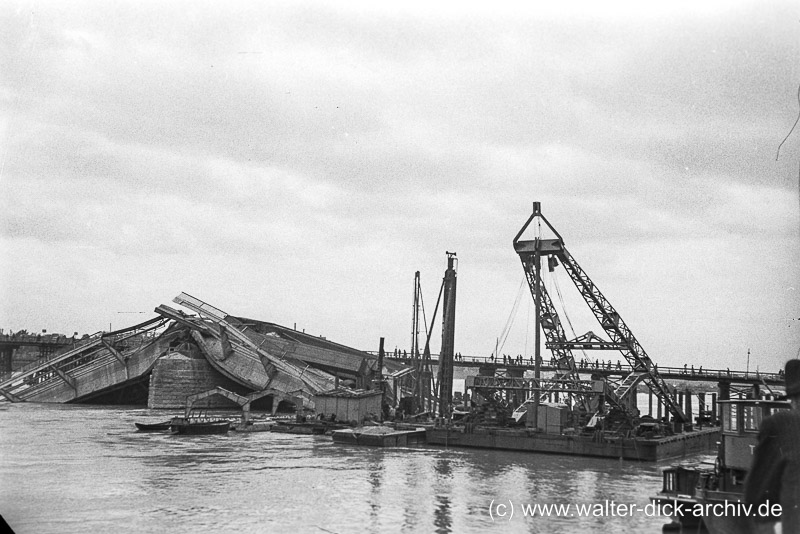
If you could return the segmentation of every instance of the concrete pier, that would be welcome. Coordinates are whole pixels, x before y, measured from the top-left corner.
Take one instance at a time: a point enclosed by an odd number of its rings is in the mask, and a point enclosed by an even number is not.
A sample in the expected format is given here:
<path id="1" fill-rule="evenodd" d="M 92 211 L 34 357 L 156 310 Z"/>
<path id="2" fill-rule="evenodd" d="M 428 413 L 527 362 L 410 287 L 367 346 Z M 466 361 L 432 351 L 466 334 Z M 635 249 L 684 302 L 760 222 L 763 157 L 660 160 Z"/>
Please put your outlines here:
<path id="1" fill-rule="evenodd" d="M 182 409 L 186 407 L 186 398 L 190 395 L 201 393 L 219 386 L 227 390 L 236 392 L 242 388 L 240 386 L 217 371 L 203 358 L 191 358 L 180 353 L 175 353 L 168 356 L 164 356 L 157 361 L 150 378 L 148 402 L 148 407 L 156 409 Z M 196 408 L 238 408 L 237 404 L 222 396 L 216 395 L 198 402 Z"/>

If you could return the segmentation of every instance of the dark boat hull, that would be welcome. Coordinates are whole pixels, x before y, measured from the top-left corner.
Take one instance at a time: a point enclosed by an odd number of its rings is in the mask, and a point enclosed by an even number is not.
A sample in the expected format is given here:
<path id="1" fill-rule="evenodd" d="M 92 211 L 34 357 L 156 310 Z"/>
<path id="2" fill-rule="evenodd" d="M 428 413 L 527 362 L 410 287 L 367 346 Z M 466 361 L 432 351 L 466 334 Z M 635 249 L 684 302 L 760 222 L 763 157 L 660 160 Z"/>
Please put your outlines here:
<path id="1" fill-rule="evenodd" d="M 166 431 L 170 429 L 171 421 L 167 421 L 165 422 L 152 424 L 140 423 L 135 423 L 135 425 L 139 431 Z"/>
<path id="2" fill-rule="evenodd" d="M 231 425 L 230 421 L 197 421 L 173 420 L 170 427 L 173 433 L 184 435 L 197 435 L 220 434 L 226 434 L 229 430 Z"/>
<path id="3" fill-rule="evenodd" d="M 288 422 L 280 422 L 272 426 L 271 432 L 310 435 L 324 435 L 336 430 L 347 428 L 347 426 L 338 424 L 318 422 L 292 423 Z"/>

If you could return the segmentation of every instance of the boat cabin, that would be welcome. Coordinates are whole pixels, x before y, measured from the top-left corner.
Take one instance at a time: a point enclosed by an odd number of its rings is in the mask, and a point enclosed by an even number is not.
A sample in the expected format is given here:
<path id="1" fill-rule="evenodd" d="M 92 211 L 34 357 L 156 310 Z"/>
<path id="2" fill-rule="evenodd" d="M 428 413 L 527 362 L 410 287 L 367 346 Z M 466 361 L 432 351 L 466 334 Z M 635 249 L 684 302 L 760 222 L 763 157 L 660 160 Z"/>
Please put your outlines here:
<path id="1" fill-rule="evenodd" d="M 756 399 L 733 399 L 720 401 L 721 431 L 717 457 L 712 469 L 696 465 L 690 467 L 682 466 L 673 466 L 663 471 L 663 481 L 662 494 L 690 496 L 694 495 L 695 485 L 699 488 L 737 495 L 742 493 L 745 478 L 752 462 L 753 452 L 757 443 L 758 433 L 762 420 L 779 411 L 789 409 L 791 404 L 787 401 Z"/>
<path id="2" fill-rule="evenodd" d="M 790 409 L 790 403 L 786 401 L 755 399 L 733 399 L 719 402 L 721 413 L 721 438 L 717 463 L 720 488 L 726 491 L 743 491 L 744 479 L 751 465 L 753 454 L 757 441 L 758 433 L 762 420 L 779 411 Z"/>
<path id="3" fill-rule="evenodd" d="M 752 461 L 753 451 L 757 442 L 757 436 L 762 420 L 779 411 L 790 409 L 790 403 L 786 401 L 747 399 L 720 401 L 721 417 L 721 444 L 720 457 L 723 464 L 727 468 L 747 471 Z"/>

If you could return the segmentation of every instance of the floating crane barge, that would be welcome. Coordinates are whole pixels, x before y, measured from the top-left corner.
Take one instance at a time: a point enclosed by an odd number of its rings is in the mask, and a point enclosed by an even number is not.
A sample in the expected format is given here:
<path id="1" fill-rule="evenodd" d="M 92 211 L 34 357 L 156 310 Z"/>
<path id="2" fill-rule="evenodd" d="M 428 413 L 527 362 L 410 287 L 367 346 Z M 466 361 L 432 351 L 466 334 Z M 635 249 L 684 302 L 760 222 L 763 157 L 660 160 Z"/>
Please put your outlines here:
<path id="1" fill-rule="evenodd" d="M 608 457 L 652 461 L 711 451 L 720 435 L 718 426 L 696 429 L 655 365 L 617 312 L 567 250 L 563 239 L 542 214 L 540 202 L 534 202 L 532 214 L 513 240 L 513 246 L 520 258 L 535 306 L 535 360 L 533 378 L 525 378 L 522 370 L 499 362 L 483 367 L 477 376 L 468 377 L 465 386 L 472 392 L 469 413 L 457 421 L 444 406 L 452 402 L 452 391 L 447 391 L 447 381 L 440 384 L 439 401 L 440 417 L 436 425 L 427 429 L 426 436 L 429 444 Z M 566 271 L 607 336 L 607 340 L 590 332 L 569 340 L 552 300 L 541 278 L 541 265 L 544 257 L 551 272 L 560 264 Z M 586 380 L 579 375 L 572 349 L 618 350 L 624 358 L 628 371 L 617 382 L 597 374 Z M 667 416 L 660 420 L 640 415 L 636 405 L 636 390 L 643 383 L 659 402 Z M 540 337 L 543 332 L 556 365 L 556 372 L 546 378 L 541 375 Z M 532 240 L 521 240 L 522 236 L 535 220 L 537 229 L 544 227 L 552 233 L 552 238 L 543 239 L 538 235 Z M 452 358 L 441 358 L 439 376 L 452 375 Z M 454 325 L 453 308 L 450 320 L 445 322 L 444 337 L 453 336 L 446 327 Z"/>

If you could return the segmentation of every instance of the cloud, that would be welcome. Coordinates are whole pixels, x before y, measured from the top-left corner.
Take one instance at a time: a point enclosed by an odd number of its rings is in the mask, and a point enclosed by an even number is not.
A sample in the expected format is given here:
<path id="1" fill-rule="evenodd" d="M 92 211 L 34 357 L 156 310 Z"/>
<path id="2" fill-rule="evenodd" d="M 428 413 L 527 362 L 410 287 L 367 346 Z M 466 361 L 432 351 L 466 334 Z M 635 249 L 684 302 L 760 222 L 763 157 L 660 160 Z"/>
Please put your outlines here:
<path id="1" fill-rule="evenodd" d="M 99 329 L 122 308 L 150 309 L 184 290 L 236 314 L 307 327 L 332 339 L 367 348 L 382 334 L 389 344 L 405 345 L 413 271 L 422 270 L 424 287 L 433 300 L 444 269 L 444 250 L 459 252 L 459 343 L 463 353 L 492 350 L 523 276 L 511 242 L 537 199 L 580 263 L 652 348 L 665 347 L 667 362 L 696 350 L 696 337 L 708 336 L 709 358 L 719 358 L 745 343 L 762 346 L 774 365 L 800 341 L 794 333 L 768 334 L 797 303 L 788 297 L 765 299 L 787 284 L 797 262 L 797 142 L 790 138 L 776 163 L 775 150 L 796 116 L 797 61 L 796 8 L 790 3 L 683 4 L 649 9 L 621 2 L 608 11 L 582 2 L 535 8 L 402 5 L 380 8 L 371 4 L 215 3 L 128 4 L 87 2 L 67 6 L 47 2 L 33 10 L 4 6 L 8 29 L 0 35 L 2 166 L 3 305 L 0 322 L 50 330 Z"/>

